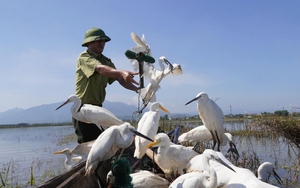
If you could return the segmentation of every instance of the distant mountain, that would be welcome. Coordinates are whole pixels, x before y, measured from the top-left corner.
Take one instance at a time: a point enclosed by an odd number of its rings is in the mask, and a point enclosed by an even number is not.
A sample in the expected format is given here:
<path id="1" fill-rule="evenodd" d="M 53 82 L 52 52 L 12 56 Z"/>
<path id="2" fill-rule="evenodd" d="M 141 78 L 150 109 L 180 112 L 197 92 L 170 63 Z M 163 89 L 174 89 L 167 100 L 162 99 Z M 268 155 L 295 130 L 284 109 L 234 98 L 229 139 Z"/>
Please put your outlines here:
<path id="1" fill-rule="evenodd" d="M 45 104 L 38 106 L 33 107 L 26 109 L 14 108 L 0 113 L 0 125 L 7 124 L 12 124 L 27 123 L 31 124 L 36 123 L 54 123 L 67 122 L 71 122 L 71 114 L 70 109 L 72 104 L 68 104 L 56 111 L 55 110 L 59 105 L 63 103 L 63 101 L 61 102 L 49 104 Z M 107 109 L 116 115 L 119 119 L 131 119 L 133 112 L 137 111 L 137 107 L 132 105 L 126 105 L 125 103 L 117 102 L 113 102 L 105 101 L 103 105 Z"/>
<path id="2" fill-rule="evenodd" d="M 0 113 L 0 125 L 7 124 L 12 124 L 27 123 L 31 124 L 36 123 L 54 123 L 67 122 L 71 122 L 71 114 L 70 109 L 72 104 L 68 104 L 56 111 L 55 110 L 59 105 L 63 103 L 63 101 L 61 102 L 49 104 L 45 104 L 33 107 L 27 109 L 15 108 Z M 120 119 L 132 119 L 132 114 L 138 110 L 137 106 L 130 105 L 120 102 L 115 102 L 105 101 L 103 105 L 104 107 L 116 115 Z M 191 113 L 173 113 L 168 117 L 176 118 L 180 118 L 189 116 L 198 115 L 198 111 Z M 238 114 L 237 112 L 250 114 L 263 112 L 265 111 L 252 111 L 245 109 L 234 110 L 234 114 Z M 145 112 L 149 110 L 148 107 L 142 111 Z M 166 114 L 163 112 L 161 112 L 161 116 L 164 116 Z M 266 112 L 275 112 L 270 110 L 266 110 Z M 225 112 L 224 112 L 224 115 L 230 114 Z"/>

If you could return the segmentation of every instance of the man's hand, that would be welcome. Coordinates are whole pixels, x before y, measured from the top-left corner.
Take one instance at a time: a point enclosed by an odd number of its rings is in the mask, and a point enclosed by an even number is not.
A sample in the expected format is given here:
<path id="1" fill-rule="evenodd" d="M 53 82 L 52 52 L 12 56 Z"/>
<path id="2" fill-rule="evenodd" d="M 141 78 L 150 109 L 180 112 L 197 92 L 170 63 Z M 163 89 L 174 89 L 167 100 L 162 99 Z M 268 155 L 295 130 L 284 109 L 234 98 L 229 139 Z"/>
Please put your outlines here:
<path id="1" fill-rule="evenodd" d="M 133 79 L 134 77 L 134 75 L 138 75 L 140 73 L 136 72 L 126 71 L 122 71 L 122 74 L 121 75 L 123 80 L 128 83 L 128 82 L 133 83 L 137 85 L 138 85 L 140 84 Z"/>

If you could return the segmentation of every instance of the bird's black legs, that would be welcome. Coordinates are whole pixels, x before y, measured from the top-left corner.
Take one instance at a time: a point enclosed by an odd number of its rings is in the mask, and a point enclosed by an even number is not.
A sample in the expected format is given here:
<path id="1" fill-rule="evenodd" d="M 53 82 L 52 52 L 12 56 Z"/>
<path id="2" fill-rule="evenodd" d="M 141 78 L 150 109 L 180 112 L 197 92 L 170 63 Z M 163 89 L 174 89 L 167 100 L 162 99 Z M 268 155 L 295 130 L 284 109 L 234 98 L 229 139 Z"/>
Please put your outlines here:
<path id="1" fill-rule="evenodd" d="M 217 151 L 221 152 L 220 151 L 220 140 L 218 136 L 217 131 L 215 131 L 216 137 L 217 137 L 218 147 Z"/>
<path id="2" fill-rule="evenodd" d="M 200 154 L 199 149 L 200 142 L 198 140 L 197 143 L 194 145 L 193 150 Z"/>
<path id="3" fill-rule="evenodd" d="M 220 151 L 220 140 L 218 136 L 217 132 L 216 130 L 214 135 L 212 130 L 210 131 L 213 139 L 213 145 L 212 149 L 214 150 L 214 149 L 216 145 L 216 143 L 218 143 L 217 150 L 218 151 Z"/>
<path id="4" fill-rule="evenodd" d="M 212 130 L 210 130 L 211 136 L 212 134 L 213 141 L 213 145 L 212 149 L 213 151 L 216 145 L 217 141 L 214 135 Z"/>

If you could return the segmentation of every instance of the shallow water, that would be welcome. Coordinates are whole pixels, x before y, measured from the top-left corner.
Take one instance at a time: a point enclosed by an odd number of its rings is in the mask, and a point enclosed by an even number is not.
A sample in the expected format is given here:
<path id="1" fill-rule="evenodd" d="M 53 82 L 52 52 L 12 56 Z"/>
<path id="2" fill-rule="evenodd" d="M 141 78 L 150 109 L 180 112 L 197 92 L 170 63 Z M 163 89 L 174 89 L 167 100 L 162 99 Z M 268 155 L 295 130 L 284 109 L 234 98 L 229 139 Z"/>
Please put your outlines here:
<path id="1" fill-rule="evenodd" d="M 77 144 L 75 140 L 68 143 L 61 144 L 60 140 L 68 135 L 74 134 L 74 128 L 71 126 L 60 126 L 38 127 L 22 128 L 0 129 L 0 173 L 4 179 L 8 165 L 11 164 L 7 181 L 8 185 L 7 187 L 16 187 L 17 184 L 20 187 L 29 187 L 28 182 L 30 178 L 30 167 L 34 167 L 34 175 L 37 186 L 38 185 L 47 180 L 66 171 L 64 165 L 65 155 L 54 155 L 53 151 L 61 150 L 67 147 L 72 148 Z M 238 150 L 241 156 L 249 157 L 255 152 L 260 162 L 268 161 L 274 163 L 278 167 L 276 170 L 281 178 L 286 179 L 293 179 L 289 173 L 289 170 L 283 166 L 289 167 L 296 163 L 299 166 L 295 152 L 284 139 L 280 138 L 275 140 L 270 138 L 239 137 L 235 137 Z M 244 122 L 238 122 L 230 123 L 226 122 L 225 126 L 227 130 L 235 129 L 240 129 L 244 127 Z M 220 149 L 222 153 L 226 154 L 229 146 L 224 146 Z M 273 177 L 269 178 L 273 184 L 278 185 Z M 187 125 L 190 126 L 200 125 L 199 124 Z M 294 188 L 298 186 L 290 186 Z M 0 181 L 0 187 L 2 185 Z"/>
<path id="2" fill-rule="evenodd" d="M 59 144 L 59 140 L 66 136 L 74 133 L 74 128 L 71 126 L 50 126 L 48 127 L 34 127 L 22 128 L 0 129 L 0 171 L 3 178 L 6 176 L 6 170 L 9 166 L 10 168 L 8 175 L 8 186 L 15 187 L 18 185 L 25 188 L 30 179 L 30 168 L 33 167 L 35 180 L 37 184 L 39 184 L 46 179 L 50 179 L 50 176 L 57 175 L 65 171 L 64 164 L 65 155 L 54 155 L 53 152 L 68 147 L 73 148 L 76 143 L 74 142 L 66 144 Z"/>

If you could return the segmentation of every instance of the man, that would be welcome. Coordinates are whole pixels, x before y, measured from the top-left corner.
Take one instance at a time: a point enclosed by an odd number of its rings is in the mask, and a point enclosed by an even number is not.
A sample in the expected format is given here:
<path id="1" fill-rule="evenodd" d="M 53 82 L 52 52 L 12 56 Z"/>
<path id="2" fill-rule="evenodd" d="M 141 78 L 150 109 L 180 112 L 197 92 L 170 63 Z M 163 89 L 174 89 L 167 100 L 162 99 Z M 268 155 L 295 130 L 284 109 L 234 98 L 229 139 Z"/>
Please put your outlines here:
<path id="1" fill-rule="evenodd" d="M 111 61 L 111 60 L 102 54 L 106 43 L 111 40 L 105 33 L 102 29 L 98 28 L 90 28 L 85 34 L 84 40 L 82 44 L 83 47 L 87 47 L 87 50 L 86 50 L 80 54 L 77 60 L 75 84 L 76 95 L 81 99 L 83 104 L 90 104 L 94 105 L 101 106 L 105 99 L 106 92 L 106 88 L 107 84 L 111 84 L 115 81 L 117 81 L 125 88 L 136 92 L 139 88 L 133 84 L 139 84 L 133 79 L 134 75 L 140 74 L 137 72 L 133 72 L 121 70 L 117 70 L 115 66 Z M 73 124 L 75 128 L 75 133 L 77 134 L 78 142 L 79 143 L 95 140 L 102 132 L 95 124 L 89 124 L 82 122 L 78 121 L 73 118 Z"/>

